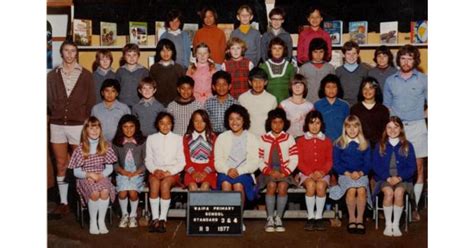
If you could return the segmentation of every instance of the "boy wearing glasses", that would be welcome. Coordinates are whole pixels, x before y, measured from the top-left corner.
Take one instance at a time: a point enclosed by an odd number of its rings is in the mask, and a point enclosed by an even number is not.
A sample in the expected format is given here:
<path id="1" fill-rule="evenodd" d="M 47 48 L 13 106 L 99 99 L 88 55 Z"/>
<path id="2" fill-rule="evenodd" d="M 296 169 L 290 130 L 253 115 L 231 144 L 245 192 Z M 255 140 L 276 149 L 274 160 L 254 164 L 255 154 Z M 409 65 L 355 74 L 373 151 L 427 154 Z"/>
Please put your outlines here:
<path id="1" fill-rule="evenodd" d="M 292 51 L 293 47 L 292 40 L 290 35 L 287 31 L 282 28 L 282 24 L 284 23 L 285 13 L 283 9 L 276 7 L 271 10 L 269 14 L 270 24 L 268 28 L 266 33 L 263 34 L 261 41 L 261 46 L 262 51 L 261 52 L 263 61 L 266 61 L 268 58 L 267 50 L 270 42 L 273 38 L 278 37 L 282 39 L 285 43 L 287 47 L 288 51 L 288 55 L 286 59 L 291 62 L 292 56 Z"/>

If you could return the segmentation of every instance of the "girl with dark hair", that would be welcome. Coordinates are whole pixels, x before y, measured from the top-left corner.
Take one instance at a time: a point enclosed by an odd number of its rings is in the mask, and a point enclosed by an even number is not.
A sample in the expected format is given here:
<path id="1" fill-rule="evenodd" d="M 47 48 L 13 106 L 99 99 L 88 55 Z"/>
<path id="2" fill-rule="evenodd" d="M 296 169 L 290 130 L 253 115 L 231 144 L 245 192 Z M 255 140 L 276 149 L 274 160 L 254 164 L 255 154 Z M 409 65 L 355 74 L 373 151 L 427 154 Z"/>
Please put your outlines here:
<path id="1" fill-rule="evenodd" d="M 368 71 L 368 76 L 377 79 L 380 85 L 381 89 L 383 93 L 383 88 L 386 78 L 396 73 L 398 71 L 394 65 L 394 57 L 389 47 L 385 46 L 386 45 L 381 45 L 375 49 L 374 54 L 373 60 L 376 64 L 376 66 Z"/>
<path id="2" fill-rule="evenodd" d="M 190 51 L 189 47 L 191 46 L 191 42 L 189 38 L 189 34 L 186 31 L 182 30 L 183 24 L 184 24 L 183 17 L 180 10 L 173 9 L 168 12 L 167 17 L 165 24 L 166 30 L 159 38 L 160 40 L 164 39 L 168 39 L 174 43 L 176 50 L 176 57 L 175 61 L 183 67 L 186 68 L 189 66 L 190 56 Z"/>

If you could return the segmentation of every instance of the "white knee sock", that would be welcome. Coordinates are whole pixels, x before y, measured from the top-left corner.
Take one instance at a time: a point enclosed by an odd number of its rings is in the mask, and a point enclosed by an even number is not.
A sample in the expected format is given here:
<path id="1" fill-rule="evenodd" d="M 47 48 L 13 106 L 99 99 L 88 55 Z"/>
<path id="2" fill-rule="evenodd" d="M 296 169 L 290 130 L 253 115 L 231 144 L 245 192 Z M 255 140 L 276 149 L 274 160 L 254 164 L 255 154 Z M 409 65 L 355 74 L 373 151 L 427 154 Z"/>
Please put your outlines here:
<path id="1" fill-rule="evenodd" d="M 316 196 L 316 219 L 322 219 L 322 216 L 324 208 L 326 197 L 320 197 Z"/>
<path id="2" fill-rule="evenodd" d="M 98 220 L 99 233 L 104 234 L 108 233 L 108 230 L 105 224 L 105 218 L 107 211 L 109 203 L 109 198 L 108 198 L 105 200 L 99 199 L 98 202 L 99 207 Z"/>
<path id="3" fill-rule="evenodd" d="M 385 219 L 385 225 L 391 225 L 392 223 L 392 217 L 393 205 L 391 206 L 383 206 L 384 215 Z"/>
<path id="4" fill-rule="evenodd" d="M 154 199 L 153 198 L 149 198 L 150 202 L 150 204 L 152 215 L 152 220 L 158 219 L 159 217 L 159 207 L 160 199 L 159 197 Z"/>
<path id="5" fill-rule="evenodd" d="M 414 185 L 414 191 L 416 202 L 417 208 L 418 206 L 418 204 L 421 197 L 421 195 L 423 188 L 423 183 L 418 183 Z"/>
<path id="6" fill-rule="evenodd" d="M 128 216 L 128 199 L 127 197 L 124 199 L 120 199 L 119 197 L 119 204 L 121 209 L 122 217 L 126 216 L 127 214 Z"/>
<path id="7" fill-rule="evenodd" d="M 59 176 L 57 177 L 56 177 L 58 185 L 60 197 L 60 202 L 67 205 L 68 203 L 68 198 L 67 200 L 68 192 L 68 183 L 64 182 L 65 176 Z"/>
<path id="8" fill-rule="evenodd" d="M 90 219 L 90 225 L 89 230 L 90 234 L 99 234 L 99 232 L 97 224 L 97 216 L 99 205 L 98 206 L 98 201 L 93 201 L 89 199 L 88 202 L 88 208 Z"/>
<path id="9" fill-rule="evenodd" d="M 130 213 L 130 217 L 136 217 L 137 215 L 137 213 L 138 201 L 139 203 L 138 199 L 134 201 L 132 201 L 130 200 L 131 209 Z"/>
<path id="10" fill-rule="evenodd" d="M 308 219 L 313 219 L 315 218 L 314 214 L 315 200 L 315 196 L 313 196 L 309 197 L 305 195 L 305 199 L 308 215 Z"/>
<path id="11" fill-rule="evenodd" d="M 169 207 L 171 200 L 172 199 L 166 199 L 168 200 L 162 199 L 160 201 L 160 220 L 167 220 L 167 215 Z"/>
<path id="12" fill-rule="evenodd" d="M 398 226 L 399 225 L 399 221 L 403 211 L 403 207 L 401 207 L 394 205 L 393 209 L 394 217 L 393 224 L 394 226 Z"/>

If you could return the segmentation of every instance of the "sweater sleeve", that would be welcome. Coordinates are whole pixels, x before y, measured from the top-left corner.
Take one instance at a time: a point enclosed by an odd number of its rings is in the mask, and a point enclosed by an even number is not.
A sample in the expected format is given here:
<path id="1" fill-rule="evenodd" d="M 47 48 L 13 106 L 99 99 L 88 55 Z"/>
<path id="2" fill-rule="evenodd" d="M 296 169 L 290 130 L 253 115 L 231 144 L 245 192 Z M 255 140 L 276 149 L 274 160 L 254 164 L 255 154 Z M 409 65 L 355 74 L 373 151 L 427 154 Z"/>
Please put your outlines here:
<path id="1" fill-rule="evenodd" d="M 306 152 L 305 150 L 304 143 L 304 137 L 300 137 L 296 142 L 296 144 L 298 148 L 298 158 L 299 156 L 298 163 L 298 168 L 303 174 L 308 176 L 311 172 L 308 168 L 310 167 L 305 163 L 305 161 L 304 156 Z"/>
<path id="2" fill-rule="evenodd" d="M 324 148 L 323 148 L 325 152 L 324 157 L 324 169 L 319 172 L 321 172 L 325 175 L 327 175 L 329 173 L 333 166 L 333 147 L 329 138 L 327 137 L 326 136 L 327 141 L 324 142 Z"/>
<path id="3" fill-rule="evenodd" d="M 289 157 L 289 161 L 288 165 L 284 171 L 283 171 L 286 176 L 289 176 L 296 168 L 298 164 L 299 157 L 298 156 L 298 148 L 294 139 L 290 134 L 288 141 L 289 143 L 289 149 L 288 153 Z"/>
<path id="4" fill-rule="evenodd" d="M 73 172 L 75 177 L 77 178 L 84 179 L 86 178 L 87 174 L 82 168 L 83 167 L 77 167 L 79 168 L 74 168 Z"/>
<path id="5" fill-rule="evenodd" d="M 178 146 L 176 150 L 176 155 L 177 161 L 169 170 L 169 172 L 173 175 L 175 175 L 181 172 L 184 168 L 186 164 L 185 159 L 183 148 L 182 138 L 183 137 L 179 136 L 180 140 L 181 141 L 177 142 Z"/>
<path id="6" fill-rule="evenodd" d="M 225 164 L 226 160 L 225 155 L 225 140 L 227 133 L 225 132 L 223 133 L 217 137 L 215 145 L 214 154 L 214 164 L 216 171 L 220 173 L 227 174 L 228 169 L 229 169 Z"/>
<path id="7" fill-rule="evenodd" d="M 194 173 L 196 169 L 195 169 L 191 160 L 190 155 L 188 143 L 186 136 L 184 137 L 183 138 L 183 148 L 185 159 L 186 164 L 184 169 L 186 173 L 190 174 Z"/>
<path id="8" fill-rule="evenodd" d="M 415 174 L 416 168 L 416 158 L 414 149 L 413 145 L 409 142 L 409 148 L 408 155 L 406 159 L 406 163 L 401 166 L 398 166 L 397 168 L 399 176 L 402 178 L 402 181 L 406 181 L 411 178 Z"/>
<path id="9" fill-rule="evenodd" d="M 261 172 L 265 175 L 269 175 L 271 171 L 271 169 L 267 166 L 265 162 L 265 156 L 263 144 L 264 146 L 264 144 L 262 140 L 263 139 L 259 139 L 260 145 L 258 150 L 259 160 L 259 166 L 258 166 Z"/>
<path id="10" fill-rule="evenodd" d="M 388 173 L 387 167 L 384 162 L 384 158 L 380 154 L 380 143 L 377 143 L 373 152 L 372 170 L 374 171 L 375 176 L 376 180 L 386 180 L 389 176 L 389 171 Z"/>
<path id="11" fill-rule="evenodd" d="M 248 174 L 250 174 L 254 172 L 258 169 L 259 161 L 259 157 L 258 153 L 259 143 L 258 139 L 252 134 L 249 132 L 247 132 L 247 156 L 245 164 L 242 165 L 237 168 L 239 175 Z"/>
<path id="12" fill-rule="evenodd" d="M 297 49 L 297 59 L 298 63 L 303 64 L 307 59 L 307 54 L 305 54 L 307 48 L 304 47 L 305 41 L 305 37 L 304 32 L 300 32 L 302 33 L 299 33 Z"/>
<path id="13" fill-rule="evenodd" d="M 364 175 L 368 175 L 369 172 L 372 166 L 371 165 L 371 156 L 372 152 L 369 144 L 369 147 L 364 151 L 362 152 L 364 153 L 363 155 L 364 165 L 362 170 L 364 174 Z"/>
<path id="14" fill-rule="evenodd" d="M 146 143 L 144 143 L 140 146 L 142 146 L 140 150 L 140 155 L 142 163 L 138 165 L 137 170 L 140 174 L 144 173 L 146 169 L 145 163 L 146 155 Z"/>
<path id="15" fill-rule="evenodd" d="M 342 164 L 342 156 L 343 150 L 336 145 L 334 145 L 333 148 L 333 168 L 336 172 L 339 175 L 343 175 L 346 170 L 345 169 Z"/>
<path id="16" fill-rule="evenodd" d="M 88 71 L 84 72 L 83 70 L 83 73 L 86 73 L 86 81 L 88 85 L 87 99 L 86 106 L 86 116 L 90 116 L 91 115 L 91 111 L 93 107 L 96 103 L 95 87 L 94 82 L 92 78 L 92 74 Z"/>
<path id="17" fill-rule="evenodd" d="M 119 152 L 118 148 L 119 149 L 114 143 L 112 146 L 112 148 L 117 157 L 118 158 L 118 156 Z M 117 160 L 113 165 L 114 170 L 117 171 L 117 169 L 120 165 L 119 164 L 119 158 L 118 160 L 117 158 Z"/>
<path id="18" fill-rule="evenodd" d="M 106 163 L 105 168 L 102 172 L 102 174 L 104 177 L 108 177 L 113 171 L 113 167 L 112 164 L 107 164 Z"/>
<path id="19" fill-rule="evenodd" d="M 151 137 L 148 137 L 146 143 L 146 150 L 145 165 L 149 172 L 152 173 L 156 170 L 156 165 L 153 164 L 154 160 L 153 158 L 152 139 L 149 138 Z"/>

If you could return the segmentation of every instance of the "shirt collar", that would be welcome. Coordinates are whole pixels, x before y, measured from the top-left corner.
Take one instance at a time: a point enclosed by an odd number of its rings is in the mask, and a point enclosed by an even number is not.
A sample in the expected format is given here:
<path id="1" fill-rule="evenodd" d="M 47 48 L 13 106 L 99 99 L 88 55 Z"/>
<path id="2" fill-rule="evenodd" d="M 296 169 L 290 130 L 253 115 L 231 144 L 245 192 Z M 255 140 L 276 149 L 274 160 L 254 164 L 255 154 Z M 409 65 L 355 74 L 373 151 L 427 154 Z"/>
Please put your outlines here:
<path id="1" fill-rule="evenodd" d="M 144 68 L 142 65 L 137 63 L 135 67 L 133 68 L 135 69 L 129 70 L 129 67 L 128 69 L 127 64 L 125 64 L 121 67 L 128 71 L 131 72 L 133 72 L 139 69 Z"/>
<path id="2" fill-rule="evenodd" d="M 399 142 L 399 138 L 398 137 L 396 138 L 389 138 L 388 142 L 389 140 L 389 142 L 392 146 L 396 146 Z"/>
<path id="3" fill-rule="evenodd" d="M 419 73 L 420 73 L 417 69 L 413 69 L 412 72 L 412 74 L 409 79 L 412 77 L 416 76 L 417 78 Z M 401 70 L 397 70 L 399 71 L 395 74 L 395 76 L 403 79 L 401 76 Z"/>
<path id="4" fill-rule="evenodd" d="M 156 100 L 153 96 L 152 99 L 151 97 L 148 101 L 143 98 L 140 99 L 139 104 L 143 105 L 147 107 L 153 105 Z"/>
<path id="5" fill-rule="evenodd" d="M 204 131 L 200 133 L 196 132 L 198 131 L 193 131 L 192 135 L 192 139 L 194 140 L 198 138 L 200 135 L 205 141 L 206 139 L 206 132 Z"/>
<path id="6" fill-rule="evenodd" d="M 178 29 L 174 31 L 173 31 L 170 29 L 168 29 L 168 33 L 169 33 L 176 36 L 180 34 L 181 34 L 181 30 L 179 29 Z"/>
<path id="7" fill-rule="evenodd" d="M 73 69 L 74 70 L 79 70 L 77 71 L 82 72 L 82 67 L 79 63 L 75 62 Z M 64 68 L 64 64 L 62 63 L 60 64 L 59 64 L 56 70 L 57 71 L 63 70 Z"/>
<path id="8" fill-rule="evenodd" d="M 110 70 L 111 72 L 111 67 L 105 70 L 100 67 L 98 67 L 96 71 L 98 71 L 96 72 L 102 76 L 105 76 Z"/>
<path id="9" fill-rule="evenodd" d="M 355 139 L 348 138 L 348 143 L 353 142 L 358 143 L 356 144 L 360 144 L 360 143 L 359 139 L 355 138 Z"/>
<path id="10" fill-rule="evenodd" d="M 315 138 L 316 138 L 323 141 L 326 137 L 323 132 L 320 131 L 318 134 L 314 135 L 308 131 L 304 134 L 305 139 L 309 140 Z"/>
<path id="11" fill-rule="evenodd" d="M 135 144 L 136 146 L 137 143 L 135 139 L 134 138 L 128 139 L 129 138 L 124 138 L 123 143 L 123 144 L 132 143 L 130 144 Z"/>

